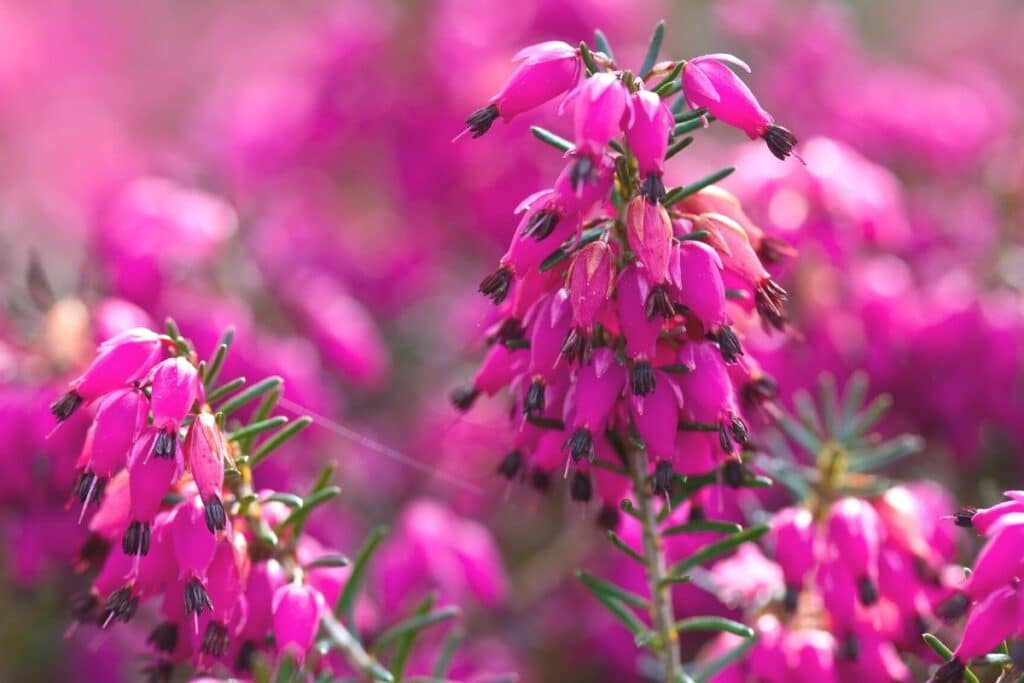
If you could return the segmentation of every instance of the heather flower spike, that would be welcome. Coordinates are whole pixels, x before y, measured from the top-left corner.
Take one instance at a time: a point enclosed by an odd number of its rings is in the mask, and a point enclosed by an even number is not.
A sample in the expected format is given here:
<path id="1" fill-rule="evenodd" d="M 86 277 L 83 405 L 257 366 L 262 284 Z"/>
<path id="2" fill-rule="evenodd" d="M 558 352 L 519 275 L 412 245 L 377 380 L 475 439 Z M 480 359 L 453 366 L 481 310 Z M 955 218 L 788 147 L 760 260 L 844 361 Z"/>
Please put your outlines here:
<path id="1" fill-rule="evenodd" d="M 489 130 L 495 120 L 500 117 L 507 121 L 520 114 L 535 108 L 569 90 L 578 80 L 581 69 L 581 61 L 578 51 L 569 44 L 559 41 L 550 41 L 525 48 L 515 55 L 514 59 L 519 65 L 505 84 L 486 106 L 474 112 L 466 119 L 467 131 L 475 138 L 480 137 Z"/>
<path id="2" fill-rule="evenodd" d="M 74 559 L 79 570 L 97 570 L 88 592 L 74 597 L 69 607 L 76 624 L 92 623 L 104 630 L 130 623 L 145 603 L 157 599 L 161 620 L 145 639 L 155 657 L 145 671 L 159 680 L 170 680 L 179 666 L 189 663 L 195 671 L 225 670 L 244 679 L 251 676 L 257 655 L 264 650 L 280 662 L 305 662 L 314 646 L 319 649 L 318 666 L 337 674 L 356 670 L 375 681 L 395 679 L 326 608 L 325 591 L 334 605 L 340 602 L 345 577 L 324 574 L 347 563 L 341 555 L 307 558 L 305 548 L 323 548 L 304 532 L 310 510 L 338 495 L 339 489 L 328 484 L 330 471 L 318 477 L 316 487 L 305 495 L 254 489 L 255 466 L 311 422 L 307 417 L 290 421 L 270 415 L 280 395 L 280 379 L 266 380 L 246 389 L 238 379 L 217 387 L 211 379 L 223 361 L 233 335 L 226 334 L 212 362 L 198 364 L 192 343 L 180 337 L 173 322 L 168 322 L 168 336 L 133 329 L 100 346 L 100 356 L 72 386 L 76 396 L 97 406 L 76 466 L 79 471 L 73 494 L 85 504 L 99 502 L 88 524 L 88 537 Z M 495 358 L 492 368 L 478 378 L 479 391 L 496 392 L 510 380 L 507 359 Z M 253 422 L 236 424 L 228 414 L 259 399 Z M 326 650 L 315 639 L 323 627 L 329 634 Z M 525 368 L 527 352 L 517 351 L 524 359 L 511 364 Z"/>
<path id="3" fill-rule="evenodd" d="M 691 107 L 706 109 L 710 115 L 744 132 L 752 139 L 763 138 L 773 155 L 782 160 L 791 155 L 798 140 L 789 130 L 774 123 L 774 118 L 762 107 L 748 87 L 727 64 L 732 64 L 750 73 L 750 67 L 734 56 L 726 54 L 711 54 L 688 60 L 682 71 L 683 91 Z"/>
<path id="4" fill-rule="evenodd" d="M 721 501 L 701 490 L 687 490 L 685 506 L 676 497 L 687 476 L 703 475 L 695 481 L 741 487 L 762 481 L 743 459 L 750 438 L 740 396 L 764 410 L 778 389 L 741 345 L 750 318 L 732 313 L 725 284 L 744 289 L 737 297 L 753 301 L 767 326 L 785 326 L 785 293 L 763 270 L 748 235 L 708 228 L 707 209 L 686 203 L 731 171 L 722 171 L 685 186 L 665 188 L 666 162 L 681 150 L 673 104 L 684 62 L 657 62 L 665 27 L 659 26 L 639 72 L 620 69 L 603 34 L 595 33 L 596 51 L 582 43 L 577 53 L 586 67 L 581 80 L 559 106 L 571 129 L 566 137 L 534 126 L 532 135 L 562 151 L 567 163 L 549 185 L 526 198 L 518 208 L 524 212 L 496 269 L 478 287 L 496 306 L 488 315 L 485 338 L 490 347 L 470 387 L 455 391 L 452 403 L 463 412 L 505 388 L 521 408 L 513 411 L 511 443 L 500 451 L 496 473 L 512 481 L 525 480 L 539 491 L 549 490 L 556 472 L 562 473 L 571 501 L 595 510 L 619 549 L 631 547 L 617 535 L 628 525 L 642 525 L 643 555 L 631 548 L 626 553 L 643 559 L 650 579 L 652 627 L 648 647 L 658 655 L 667 681 L 681 679 L 682 669 L 668 588 L 682 575 L 669 575 L 659 521 L 673 515 L 685 516 Z M 756 130 L 775 144 L 780 134 L 765 113 Z M 472 115 L 480 133 L 498 116 L 498 107 Z M 597 584 L 586 583 L 603 601 L 606 595 Z"/>

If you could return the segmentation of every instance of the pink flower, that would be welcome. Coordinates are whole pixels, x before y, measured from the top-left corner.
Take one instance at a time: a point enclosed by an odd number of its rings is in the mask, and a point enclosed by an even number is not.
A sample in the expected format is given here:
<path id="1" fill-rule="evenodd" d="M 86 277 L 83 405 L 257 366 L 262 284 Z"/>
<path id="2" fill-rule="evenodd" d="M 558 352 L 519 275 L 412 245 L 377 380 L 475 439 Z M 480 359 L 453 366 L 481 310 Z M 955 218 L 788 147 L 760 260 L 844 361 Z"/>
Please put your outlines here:
<path id="1" fill-rule="evenodd" d="M 183 419 L 191 410 L 196 401 L 202 397 L 202 385 L 195 366 L 183 357 L 175 357 L 163 361 L 155 366 L 150 373 L 151 391 L 150 401 L 153 418 L 153 426 L 160 430 L 154 446 L 154 455 L 163 458 L 170 457 L 174 452 L 177 432 Z"/>
<path id="2" fill-rule="evenodd" d="M 865 605 L 873 605 L 878 599 L 877 585 L 878 557 L 880 539 L 881 523 L 876 511 L 869 503 L 857 498 L 847 497 L 836 501 L 830 508 L 827 523 L 829 548 L 833 558 L 837 559 L 850 571 L 857 581 L 858 593 L 861 603 Z"/>
<path id="3" fill-rule="evenodd" d="M 668 279 L 669 271 L 669 260 L 673 236 L 671 221 L 665 208 L 659 204 L 650 202 L 641 197 L 636 197 L 629 205 L 627 213 L 627 236 L 629 245 L 644 268 L 645 277 L 652 286 L 653 302 L 650 298 L 646 303 L 650 316 L 656 313 L 665 317 L 671 317 L 672 313 L 671 303 L 667 301 L 667 292 L 663 292 L 657 287 Z"/>
<path id="4" fill-rule="evenodd" d="M 181 459 L 180 448 L 176 441 L 172 443 L 172 457 L 150 457 L 160 433 L 154 427 L 147 427 L 134 443 L 128 459 L 131 522 L 123 534 L 122 547 L 125 553 L 131 555 L 145 555 L 149 551 L 151 536 L 151 524 L 161 506 L 164 496 L 169 489 L 178 471 Z"/>
<path id="5" fill-rule="evenodd" d="M 714 334 L 719 339 L 721 352 L 728 362 L 734 362 L 742 353 L 738 340 L 730 330 L 722 334 L 718 334 L 727 324 L 725 288 L 722 276 L 722 261 L 712 248 L 696 240 L 685 240 L 673 245 L 669 270 L 675 294 L 679 302 L 699 324 L 704 334 Z M 696 336 L 704 336 L 698 332 Z"/>
<path id="6" fill-rule="evenodd" d="M 574 461 L 578 462 L 582 459 L 594 460 L 595 455 L 595 436 L 602 432 L 615 404 L 623 389 L 626 377 L 625 369 L 616 362 L 613 350 L 601 347 L 594 352 L 592 362 L 580 367 L 569 403 L 572 416 L 569 424 L 574 428 L 565 445 Z"/>
<path id="7" fill-rule="evenodd" d="M 1024 616 L 1024 605 L 1018 583 L 1014 585 L 1006 585 L 990 593 L 974 607 L 965 625 L 963 635 L 960 643 L 954 652 L 954 658 L 941 666 L 929 680 L 929 683 L 954 683 L 962 680 L 965 669 L 965 663 L 973 657 L 979 657 L 989 653 L 1007 638 L 1019 632 L 1021 620 Z"/>
<path id="8" fill-rule="evenodd" d="M 569 301 L 572 307 L 574 326 L 562 347 L 562 351 L 567 361 L 588 361 L 591 354 L 591 340 L 594 324 L 598 316 L 609 300 L 613 290 L 615 274 L 614 252 L 606 242 L 597 241 L 580 250 L 573 258 L 567 276 L 567 286 Z"/>
<path id="9" fill-rule="evenodd" d="M 110 339 L 99 346 L 97 356 L 83 373 L 70 383 L 71 389 L 63 396 L 52 404 L 51 411 L 59 421 L 65 420 L 84 402 L 90 402 L 144 375 L 158 360 L 166 338 L 145 328 L 132 328 Z"/>
<path id="10" fill-rule="evenodd" d="M 626 139 L 630 149 L 636 158 L 638 170 L 642 178 L 642 194 L 651 202 L 658 202 L 665 196 L 665 189 L 662 177 L 669 138 L 675 125 L 672 113 L 666 103 L 654 92 L 642 90 L 632 94 L 630 103 L 632 116 L 626 131 Z"/>
<path id="11" fill-rule="evenodd" d="M 602 155 L 610 140 L 619 133 L 628 104 L 628 94 L 622 82 L 614 73 L 600 72 L 584 80 L 572 95 L 575 153 L 582 157 L 591 159 Z"/>
<path id="12" fill-rule="evenodd" d="M 467 130 L 475 139 L 488 131 L 495 120 L 500 116 L 506 121 L 519 114 L 539 106 L 570 89 L 577 82 L 581 68 L 579 52 L 569 44 L 559 41 L 549 41 L 524 48 L 516 54 L 512 61 L 521 62 L 498 93 L 491 98 L 488 105 L 473 112 L 466 120 Z"/>
<path id="13" fill-rule="evenodd" d="M 648 316 L 646 312 L 651 290 L 646 280 L 638 267 L 632 265 L 622 270 L 618 279 L 616 300 L 619 322 L 626 339 L 626 354 L 633 361 L 630 372 L 630 386 L 633 395 L 642 396 L 654 391 L 655 381 L 652 363 L 659 334 L 664 320 L 659 316 Z"/>
<path id="14" fill-rule="evenodd" d="M 784 159 L 791 154 L 797 140 L 789 130 L 775 124 L 772 116 L 764 110 L 748 87 L 724 62 L 729 62 L 749 72 L 749 67 L 736 57 L 726 54 L 715 54 L 695 58 L 686 63 L 682 75 L 683 93 L 692 108 L 704 108 L 712 115 L 726 123 L 741 130 L 752 139 L 763 138 L 771 151 L 777 158 Z"/>
<path id="15" fill-rule="evenodd" d="M 816 564 L 815 539 L 815 527 L 813 518 L 809 510 L 799 507 L 790 507 L 777 512 L 772 519 L 769 542 L 773 547 L 773 556 L 782 569 L 787 587 L 786 606 L 791 611 L 796 611 L 797 599 L 806 579 Z"/>
<path id="16" fill-rule="evenodd" d="M 195 633 L 199 631 L 199 615 L 214 608 L 207 586 L 207 571 L 217 550 L 218 540 L 206 529 L 204 509 L 201 500 L 195 495 L 177 505 L 170 522 L 174 554 L 179 572 L 179 579 L 184 582 L 184 594 L 185 616 L 193 615 Z"/>
<path id="17" fill-rule="evenodd" d="M 322 595 L 311 586 L 296 580 L 279 588 L 274 594 L 272 604 L 272 615 L 273 631 L 278 652 L 283 656 L 292 655 L 301 662 L 313 645 L 325 607 Z"/>
<path id="18" fill-rule="evenodd" d="M 228 456 L 227 443 L 212 413 L 204 411 L 196 416 L 190 428 L 185 442 L 184 455 L 186 464 L 194 479 L 201 499 L 204 505 L 204 513 L 206 524 L 211 533 L 224 530 L 227 522 L 226 512 L 220 497 L 224 482 L 224 461 Z"/>
<path id="19" fill-rule="evenodd" d="M 133 388 L 124 388 L 110 393 L 101 400 L 93 422 L 87 434 L 83 452 L 85 464 L 75 485 L 74 494 L 86 507 L 91 501 L 101 499 L 107 481 L 120 469 L 125 466 L 130 449 L 145 421 L 148 406 L 141 392 Z"/>

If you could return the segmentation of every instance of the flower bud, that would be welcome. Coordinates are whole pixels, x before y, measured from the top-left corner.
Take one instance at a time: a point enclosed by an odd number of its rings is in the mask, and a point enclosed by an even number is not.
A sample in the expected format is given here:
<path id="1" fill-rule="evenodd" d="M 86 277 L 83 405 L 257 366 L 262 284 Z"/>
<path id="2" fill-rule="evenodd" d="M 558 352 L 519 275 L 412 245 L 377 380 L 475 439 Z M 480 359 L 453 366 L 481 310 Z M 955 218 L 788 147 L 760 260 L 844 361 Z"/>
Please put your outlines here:
<path id="1" fill-rule="evenodd" d="M 660 317 L 649 317 L 646 313 L 646 302 L 650 294 L 650 287 L 637 266 L 631 265 L 622 271 L 618 279 L 616 295 L 617 310 L 621 330 L 626 339 L 626 354 L 633 362 L 630 378 L 631 391 L 635 395 L 642 396 L 653 392 L 655 382 L 652 363 L 663 321 Z"/>
<path id="2" fill-rule="evenodd" d="M 784 159 L 791 154 L 797 140 L 788 130 L 774 124 L 774 118 L 763 109 L 749 88 L 724 62 L 731 62 L 749 73 L 751 68 L 733 55 L 717 54 L 698 57 L 689 61 L 683 69 L 682 82 L 684 95 L 692 108 L 704 108 L 714 117 L 744 132 L 752 139 L 763 138 L 771 151 L 777 158 Z"/>
<path id="3" fill-rule="evenodd" d="M 321 594 L 309 585 L 295 581 L 279 588 L 274 594 L 272 606 L 273 616 L 273 631 L 278 652 L 282 655 L 290 654 L 301 662 L 313 645 L 319 626 L 320 618 L 325 608 Z"/>
<path id="4" fill-rule="evenodd" d="M 271 559 L 254 563 L 249 571 L 245 591 L 245 599 L 247 607 L 247 617 L 240 636 L 244 638 L 258 640 L 263 638 L 272 627 L 272 609 L 273 597 L 277 590 L 285 584 L 287 579 L 283 569 L 276 559 Z"/>
<path id="5" fill-rule="evenodd" d="M 977 557 L 970 578 L 964 586 L 965 593 L 972 599 L 979 599 L 996 589 L 1006 585 L 1015 577 L 1021 575 L 1024 565 L 1020 550 L 1024 545 L 1024 513 L 1010 513 L 1005 515 L 992 527 L 989 538 Z"/>
<path id="6" fill-rule="evenodd" d="M 643 197 L 637 197 L 630 203 L 627 213 L 627 236 L 629 245 L 645 269 L 648 281 L 654 285 L 667 281 L 669 274 L 669 258 L 672 245 L 673 230 L 667 211 L 663 206 L 646 201 Z"/>
<path id="7" fill-rule="evenodd" d="M 667 151 L 668 141 L 675 124 L 673 115 L 666 103 L 653 91 L 641 90 L 631 96 L 632 118 L 626 130 L 626 139 L 630 149 L 637 161 L 638 171 L 644 179 L 642 185 L 644 194 L 650 202 L 658 202 L 664 197 L 665 191 L 661 177 L 664 170 L 664 158 Z"/>
<path id="8" fill-rule="evenodd" d="M 579 369 L 570 399 L 572 418 L 569 422 L 573 430 L 565 445 L 574 461 L 579 461 L 584 458 L 592 460 L 596 454 L 594 445 L 597 435 L 602 433 L 613 408 L 621 393 L 625 382 L 626 373 L 624 368 L 616 362 L 613 351 L 607 348 L 600 348 L 594 352 L 593 361 Z"/>
<path id="9" fill-rule="evenodd" d="M 680 303 L 687 308 L 700 323 L 705 333 L 711 332 L 727 322 L 725 307 L 726 300 L 724 283 L 721 274 L 722 262 L 717 253 L 710 247 L 698 241 L 684 240 L 674 245 L 671 252 L 670 277 Z"/>
<path id="10" fill-rule="evenodd" d="M 153 425 L 162 432 L 155 442 L 154 454 L 159 457 L 169 457 L 173 451 L 172 442 L 177 440 L 177 431 L 183 419 L 191 410 L 193 405 L 201 396 L 201 384 L 196 367 L 183 357 L 174 357 L 157 364 L 150 373 L 151 389 L 151 408 L 153 416 Z"/>
<path id="11" fill-rule="evenodd" d="M 606 242 L 597 241 L 580 250 L 574 257 L 569 267 L 567 278 L 568 299 L 572 307 L 574 328 L 569 332 L 562 349 L 563 353 L 568 361 L 583 361 L 589 359 L 593 324 L 611 296 L 614 284 L 615 269 L 612 250 Z"/>
<path id="12" fill-rule="evenodd" d="M 586 79 L 578 86 L 573 98 L 575 147 L 577 153 L 592 158 L 603 153 L 609 142 L 619 131 L 627 106 L 627 92 L 622 82 L 615 74 L 608 72 L 600 72 Z"/>
<path id="13" fill-rule="evenodd" d="M 869 503 L 857 498 L 847 497 L 834 502 L 829 511 L 827 525 L 827 538 L 833 557 L 838 558 L 856 579 L 861 603 L 865 605 L 874 604 L 877 600 L 877 578 L 881 523 L 876 511 Z"/>
<path id="14" fill-rule="evenodd" d="M 534 108 L 569 90 L 577 82 L 581 68 L 581 59 L 576 48 L 561 41 L 550 41 L 526 47 L 514 56 L 513 62 L 521 62 L 498 93 L 491 98 L 488 105 L 474 112 L 467 120 L 467 130 L 475 139 L 486 133 L 499 115 L 507 121 L 519 114 Z"/>
<path id="15" fill-rule="evenodd" d="M 90 402 L 144 375 L 158 361 L 165 338 L 145 328 L 131 328 L 99 345 L 98 354 L 83 374 L 70 383 L 70 391 L 51 405 L 51 411 L 58 420 L 64 421 L 84 402 Z"/>
<path id="16" fill-rule="evenodd" d="M 226 440 L 218 425 L 213 414 L 205 411 L 198 414 L 190 427 L 185 443 L 185 458 L 187 466 L 192 475 L 204 506 L 204 515 L 207 527 L 211 533 L 224 530 L 227 522 L 227 516 L 221 498 L 224 481 L 224 462 L 228 457 L 228 449 Z"/>
<path id="17" fill-rule="evenodd" d="M 814 520 L 809 510 L 799 507 L 792 507 L 779 510 L 772 519 L 769 541 L 774 550 L 773 555 L 776 562 L 781 566 L 788 589 L 792 588 L 799 592 L 803 587 L 804 581 L 816 564 Z"/>

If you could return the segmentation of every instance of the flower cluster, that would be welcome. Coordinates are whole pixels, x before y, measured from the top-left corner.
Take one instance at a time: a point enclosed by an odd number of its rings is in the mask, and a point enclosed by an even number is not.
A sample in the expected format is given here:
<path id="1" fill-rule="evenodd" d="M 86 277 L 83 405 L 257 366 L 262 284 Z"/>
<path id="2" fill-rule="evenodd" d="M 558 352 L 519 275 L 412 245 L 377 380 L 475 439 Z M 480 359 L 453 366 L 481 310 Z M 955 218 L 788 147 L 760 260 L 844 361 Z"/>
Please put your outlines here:
<path id="1" fill-rule="evenodd" d="M 967 663 L 973 658 L 982 657 L 994 651 L 1007 639 L 1020 637 L 1024 629 L 1024 594 L 1021 590 L 1022 572 L 1021 546 L 1024 541 L 1024 491 L 1005 491 L 1007 500 L 984 509 L 965 508 L 954 516 L 957 526 L 972 528 L 986 541 L 974 562 L 970 574 L 957 591 L 942 607 L 943 616 L 954 619 L 969 610 L 961 639 L 951 658 L 934 673 L 928 683 L 950 683 L 963 680 Z"/>
<path id="2" fill-rule="evenodd" d="M 674 471 L 704 472 L 726 461 L 736 463 L 749 434 L 740 406 L 744 397 L 756 402 L 774 395 L 774 384 L 744 352 L 741 339 L 755 312 L 766 327 L 784 329 L 786 294 L 763 266 L 789 252 L 784 242 L 767 240 L 730 194 L 712 184 L 732 172 L 730 168 L 686 186 L 665 188 L 665 162 L 693 140 L 684 136 L 717 118 L 767 142 L 773 154 L 784 159 L 797 141 L 778 125 L 725 63 L 739 61 L 724 55 L 646 65 L 640 77 L 617 67 L 611 55 L 552 41 L 521 50 L 517 69 L 490 103 L 467 118 L 467 133 L 483 135 L 498 117 L 508 119 L 564 94 L 559 110 L 572 116 L 572 141 L 535 127 L 535 135 L 566 152 L 566 165 L 551 187 L 529 196 L 518 207 L 521 218 L 498 268 L 480 282 L 480 290 L 496 304 L 486 332 L 490 348 L 472 383 L 452 394 L 456 407 L 466 411 L 480 395 L 492 396 L 508 387 L 517 398 L 515 448 L 501 461 L 499 472 L 510 479 L 528 476 L 537 488 L 546 488 L 554 471 L 575 465 L 570 489 L 574 500 L 588 501 L 596 492 L 612 515 L 627 483 L 613 472 L 630 437 L 639 437 L 655 465 L 655 487 L 667 491 Z"/>
<path id="3" fill-rule="evenodd" d="M 97 508 L 88 523 L 89 535 L 76 560 L 81 568 L 99 567 L 89 591 L 72 601 L 75 620 L 108 629 L 114 622 L 130 622 L 144 601 L 158 600 L 163 620 L 147 638 L 158 657 L 148 671 L 152 680 L 168 680 L 176 664 L 188 660 L 200 671 L 213 671 L 220 665 L 235 673 L 250 671 L 254 655 L 273 642 L 273 653 L 303 661 L 312 649 L 328 597 L 336 600 L 344 576 L 338 574 L 343 563 L 300 533 L 312 503 L 329 499 L 338 489 L 323 487 L 308 498 L 252 488 L 252 469 L 270 450 L 308 424 L 307 418 L 286 425 L 259 448 L 251 448 L 255 436 L 285 424 L 285 417 L 267 418 L 274 401 L 264 400 L 253 423 L 227 432 L 225 416 L 281 383 L 271 379 L 227 398 L 242 382 L 237 380 L 209 391 L 231 342 L 228 335 L 210 363 L 198 363 L 193 349 L 170 324 L 167 336 L 141 327 L 127 330 L 102 343 L 96 357 L 51 409 L 60 422 L 79 410 L 92 410 L 92 419 L 78 463 L 78 476 L 71 495 L 81 503 L 83 517 L 90 506 Z"/>

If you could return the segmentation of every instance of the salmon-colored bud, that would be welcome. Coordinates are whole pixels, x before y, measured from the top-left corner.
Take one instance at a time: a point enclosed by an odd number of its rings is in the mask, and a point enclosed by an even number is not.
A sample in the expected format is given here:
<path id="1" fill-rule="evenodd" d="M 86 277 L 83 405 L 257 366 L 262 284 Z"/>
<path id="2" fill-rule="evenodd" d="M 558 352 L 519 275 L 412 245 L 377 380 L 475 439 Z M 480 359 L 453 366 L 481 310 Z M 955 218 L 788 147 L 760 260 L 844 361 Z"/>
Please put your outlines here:
<path id="1" fill-rule="evenodd" d="M 190 427 L 185 444 L 186 465 L 191 472 L 203 504 L 206 524 L 211 533 L 225 529 L 227 521 L 227 517 L 221 498 L 224 481 L 224 462 L 229 457 L 227 442 L 212 413 L 205 411 L 198 414 Z"/>
<path id="2" fill-rule="evenodd" d="M 650 202 L 642 197 L 637 197 L 630 203 L 627 213 L 627 236 L 629 245 L 639 261 L 644 266 L 648 280 L 652 285 L 664 282 L 668 279 L 669 258 L 672 245 L 673 232 L 670 219 L 665 208 L 659 204 Z"/>

